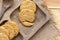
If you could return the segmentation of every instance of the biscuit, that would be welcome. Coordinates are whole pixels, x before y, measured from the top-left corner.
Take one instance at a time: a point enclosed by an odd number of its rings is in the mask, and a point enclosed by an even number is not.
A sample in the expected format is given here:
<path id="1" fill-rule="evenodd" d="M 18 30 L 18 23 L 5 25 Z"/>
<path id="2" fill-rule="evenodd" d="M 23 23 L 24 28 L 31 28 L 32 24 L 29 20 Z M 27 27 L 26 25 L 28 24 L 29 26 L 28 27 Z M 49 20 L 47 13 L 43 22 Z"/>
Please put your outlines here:
<path id="1" fill-rule="evenodd" d="M 33 0 L 28 0 L 31 1 Z M 27 0 L 23 0 L 25 1 Z"/>
<path id="2" fill-rule="evenodd" d="M 1 26 L 0 29 L 0 33 L 3 33 L 7 35 L 8 37 L 9 35 L 9 34 L 8 30 Z"/>
<path id="3" fill-rule="evenodd" d="M 24 14 L 20 12 L 18 16 L 19 21 L 23 22 L 26 21 L 24 17 L 23 16 Z"/>
<path id="4" fill-rule="evenodd" d="M 28 9 L 22 9 L 24 10 L 20 10 L 22 11 L 20 12 L 18 17 L 21 22 L 30 21 L 28 22 L 33 22 L 35 19 L 35 15 L 33 11 Z M 22 19 L 23 19 L 23 20 L 22 21 Z"/>
<path id="5" fill-rule="evenodd" d="M 9 24 L 6 24 L 6 23 L 2 26 L 5 28 L 9 31 L 9 37 L 11 40 L 14 36 L 14 31 L 13 27 Z"/>
<path id="6" fill-rule="evenodd" d="M 33 23 L 27 22 L 23 22 L 23 25 L 28 27 L 33 25 Z"/>
<path id="7" fill-rule="evenodd" d="M 27 9 L 29 9 L 33 11 L 34 13 L 36 10 L 36 5 L 33 1 L 29 0 L 26 0 L 22 2 L 20 6 L 20 10 Z"/>
<path id="8" fill-rule="evenodd" d="M 12 26 L 14 30 L 15 36 L 19 33 L 19 27 L 17 23 L 13 21 L 9 20 L 6 24 L 10 24 Z"/>
<path id="9" fill-rule="evenodd" d="M 9 40 L 8 36 L 3 33 L 0 33 L 0 40 Z"/>

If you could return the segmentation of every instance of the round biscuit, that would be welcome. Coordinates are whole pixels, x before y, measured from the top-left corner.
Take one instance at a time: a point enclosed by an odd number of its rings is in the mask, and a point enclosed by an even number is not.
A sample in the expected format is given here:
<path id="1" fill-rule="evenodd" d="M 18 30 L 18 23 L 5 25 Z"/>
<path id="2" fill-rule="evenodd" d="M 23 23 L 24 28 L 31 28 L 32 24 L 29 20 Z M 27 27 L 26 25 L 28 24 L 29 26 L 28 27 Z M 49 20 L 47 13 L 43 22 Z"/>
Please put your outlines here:
<path id="1" fill-rule="evenodd" d="M 10 20 L 6 23 L 9 24 L 13 27 L 15 35 L 16 36 L 19 32 L 19 27 L 17 23 L 13 21 Z"/>
<path id="2" fill-rule="evenodd" d="M 8 30 L 1 26 L 0 27 L 0 33 L 3 33 L 7 35 L 8 37 L 9 35 L 9 34 Z"/>
<path id="3" fill-rule="evenodd" d="M 23 1 L 20 6 L 20 10 L 27 9 L 29 9 L 33 11 L 34 13 L 36 10 L 36 5 L 33 1 L 29 0 L 25 0 L 27 1 Z"/>
<path id="4" fill-rule="evenodd" d="M 28 0 L 31 1 L 33 0 Z M 25 1 L 27 0 L 23 0 Z"/>
<path id="5" fill-rule="evenodd" d="M 26 21 L 24 17 L 23 16 L 24 14 L 20 12 L 18 16 L 19 21 L 23 22 Z"/>
<path id="6" fill-rule="evenodd" d="M 23 22 L 23 25 L 27 27 L 29 27 L 33 25 L 33 23 L 27 22 Z"/>
<path id="7" fill-rule="evenodd" d="M 8 36 L 3 33 L 0 33 L 0 40 L 9 40 Z"/>
<path id="8" fill-rule="evenodd" d="M 9 37 L 10 39 L 14 38 L 14 31 L 13 27 L 9 24 L 6 24 L 6 23 L 2 26 L 5 28 L 9 31 Z"/>
<path id="9" fill-rule="evenodd" d="M 20 10 L 22 11 L 20 12 L 18 17 L 21 22 L 27 21 L 32 22 L 35 20 L 35 14 L 32 10 L 26 9 L 22 9 L 24 10 Z M 25 21 L 22 20 L 23 18 L 24 20 Z"/>

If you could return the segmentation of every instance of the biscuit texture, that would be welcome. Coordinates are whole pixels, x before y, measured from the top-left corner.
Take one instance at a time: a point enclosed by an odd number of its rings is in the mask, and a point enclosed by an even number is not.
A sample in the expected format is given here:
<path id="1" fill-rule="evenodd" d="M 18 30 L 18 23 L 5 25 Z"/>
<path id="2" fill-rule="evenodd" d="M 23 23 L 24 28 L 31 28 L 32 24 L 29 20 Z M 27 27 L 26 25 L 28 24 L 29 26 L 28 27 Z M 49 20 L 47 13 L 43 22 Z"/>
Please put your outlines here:
<path id="1" fill-rule="evenodd" d="M 17 23 L 13 21 L 9 20 L 10 21 L 6 22 L 6 24 L 10 24 L 11 26 L 12 27 L 13 27 L 15 37 L 19 32 L 19 27 Z"/>
<path id="2" fill-rule="evenodd" d="M 1 26 L 0 27 L 0 33 L 3 33 L 9 37 L 9 39 L 13 39 L 16 35 L 17 37 L 17 35 L 19 32 L 19 28 L 17 23 L 11 20 L 8 20 L 6 23 Z"/>
<path id="3" fill-rule="evenodd" d="M 9 40 L 8 36 L 2 33 L 0 33 L 0 40 Z"/>
<path id="4" fill-rule="evenodd" d="M 8 37 L 9 35 L 9 34 L 8 30 L 1 26 L 0 29 L 0 33 L 3 33 L 7 35 Z"/>
<path id="5" fill-rule="evenodd" d="M 9 31 L 9 37 L 11 40 L 14 36 L 14 31 L 12 26 L 10 25 L 5 23 L 3 26 L 5 28 Z"/>
<path id="6" fill-rule="evenodd" d="M 33 23 L 27 22 L 23 22 L 23 25 L 29 27 L 33 25 Z"/>
<path id="7" fill-rule="evenodd" d="M 26 21 L 33 22 L 35 19 L 35 14 L 32 10 L 26 9 L 22 10 L 19 14 L 19 20 L 22 22 Z"/>
<path id="8" fill-rule="evenodd" d="M 34 0 L 30 0 L 28 1 L 32 1 Z M 27 0 L 23 0 L 25 1 Z"/>
<path id="9" fill-rule="evenodd" d="M 27 9 L 29 9 L 33 11 L 34 13 L 36 10 L 36 5 L 33 1 L 29 0 L 26 0 L 22 2 L 20 6 L 20 10 Z"/>

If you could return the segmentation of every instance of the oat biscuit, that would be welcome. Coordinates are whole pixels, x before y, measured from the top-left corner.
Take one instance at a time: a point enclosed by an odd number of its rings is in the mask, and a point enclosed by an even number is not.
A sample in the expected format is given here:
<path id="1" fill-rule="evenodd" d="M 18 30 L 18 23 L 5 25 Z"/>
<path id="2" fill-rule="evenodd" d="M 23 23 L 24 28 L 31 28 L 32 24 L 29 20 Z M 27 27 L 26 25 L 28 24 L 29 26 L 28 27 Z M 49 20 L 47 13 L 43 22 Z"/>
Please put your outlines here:
<path id="1" fill-rule="evenodd" d="M 28 27 L 33 25 L 33 23 L 27 22 L 23 22 L 23 25 Z"/>
<path id="2" fill-rule="evenodd" d="M 34 0 L 30 0 L 28 1 L 32 1 Z M 23 0 L 25 1 L 27 0 Z"/>
<path id="3" fill-rule="evenodd" d="M 20 12 L 18 16 L 19 21 L 23 22 L 26 21 L 24 17 L 23 16 L 24 14 Z"/>
<path id="4" fill-rule="evenodd" d="M 8 37 L 9 35 L 9 34 L 8 30 L 1 26 L 0 29 L 0 33 L 3 33 L 7 35 Z"/>
<path id="5" fill-rule="evenodd" d="M 33 1 L 29 0 L 26 0 L 22 2 L 20 6 L 20 10 L 27 9 L 29 9 L 33 11 L 34 13 L 36 10 L 36 5 Z"/>
<path id="6" fill-rule="evenodd" d="M 5 24 L 9 24 L 13 27 L 14 31 L 14 35 L 16 36 L 19 32 L 19 27 L 17 23 L 13 21 L 10 20 Z"/>
<path id="7" fill-rule="evenodd" d="M 21 22 L 24 22 L 25 21 L 33 22 L 35 20 L 35 15 L 33 11 L 28 9 L 23 9 L 23 10 L 21 10 L 21 12 L 19 13 L 19 19 Z M 24 19 L 22 20 L 22 19 Z M 25 20 L 23 21 L 23 20 Z"/>
<path id="8" fill-rule="evenodd" d="M 9 31 L 9 37 L 11 40 L 14 36 L 14 30 L 12 26 L 5 23 L 3 26 L 5 28 Z"/>
<path id="9" fill-rule="evenodd" d="M 2 33 L 0 33 L 0 40 L 9 40 L 8 36 Z"/>

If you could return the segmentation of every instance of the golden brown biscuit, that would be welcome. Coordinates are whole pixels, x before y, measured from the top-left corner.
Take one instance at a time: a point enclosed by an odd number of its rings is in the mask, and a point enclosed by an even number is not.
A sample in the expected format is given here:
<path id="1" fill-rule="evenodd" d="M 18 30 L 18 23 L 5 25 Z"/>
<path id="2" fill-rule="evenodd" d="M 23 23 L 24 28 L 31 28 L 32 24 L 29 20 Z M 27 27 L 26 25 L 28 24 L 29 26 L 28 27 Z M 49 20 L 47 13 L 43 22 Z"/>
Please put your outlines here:
<path id="1" fill-rule="evenodd" d="M 33 25 L 33 23 L 27 22 L 23 22 L 23 25 L 28 27 Z"/>
<path id="2" fill-rule="evenodd" d="M 23 16 L 24 14 L 20 12 L 18 16 L 19 21 L 23 22 L 26 21 L 24 17 Z"/>
<path id="3" fill-rule="evenodd" d="M 24 10 L 20 10 L 22 11 L 20 12 L 18 17 L 21 22 L 30 21 L 28 22 L 33 22 L 35 19 L 35 15 L 33 11 L 28 9 L 22 9 Z"/>
<path id="4" fill-rule="evenodd" d="M 29 0 L 26 0 L 22 2 L 20 6 L 20 10 L 27 9 L 29 9 L 33 11 L 34 13 L 36 10 L 36 5 L 33 1 Z"/>
<path id="5" fill-rule="evenodd" d="M 1 26 L 0 29 L 0 33 L 3 33 L 7 35 L 8 37 L 9 35 L 9 34 L 8 30 Z"/>
<path id="6" fill-rule="evenodd" d="M 3 33 L 0 33 L 0 40 L 9 40 L 8 36 Z"/>
<path id="7" fill-rule="evenodd" d="M 3 26 L 5 28 L 9 31 L 9 37 L 11 40 L 14 36 L 14 30 L 12 26 L 8 24 L 5 23 Z"/>
<path id="8" fill-rule="evenodd" d="M 28 0 L 31 1 L 33 0 Z M 27 0 L 23 0 L 25 1 Z"/>
<path id="9" fill-rule="evenodd" d="M 14 31 L 14 35 L 16 36 L 19 32 L 19 27 L 17 23 L 13 21 L 10 20 L 5 24 L 9 24 L 13 27 Z"/>

